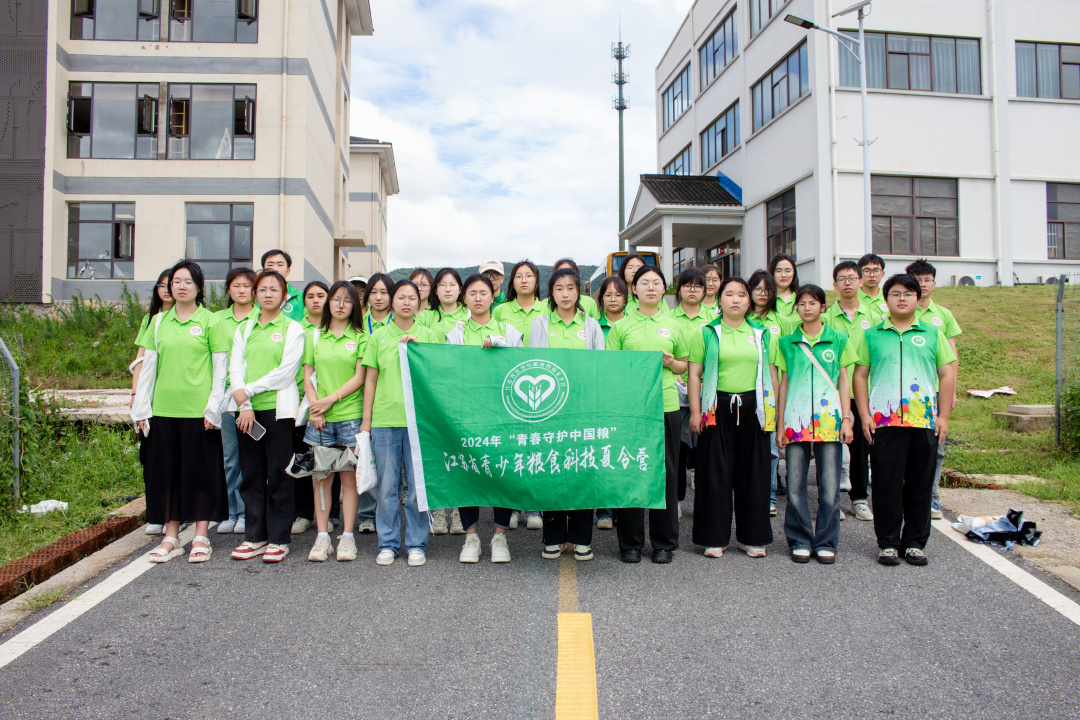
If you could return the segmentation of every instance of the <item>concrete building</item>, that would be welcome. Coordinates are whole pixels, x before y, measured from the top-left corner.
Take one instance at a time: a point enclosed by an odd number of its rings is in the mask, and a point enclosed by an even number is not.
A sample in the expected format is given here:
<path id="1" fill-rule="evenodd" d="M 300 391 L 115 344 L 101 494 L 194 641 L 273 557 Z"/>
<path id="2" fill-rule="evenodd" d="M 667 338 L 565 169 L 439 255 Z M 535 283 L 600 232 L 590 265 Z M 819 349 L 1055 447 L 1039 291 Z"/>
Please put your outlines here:
<path id="1" fill-rule="evenodd" d="M 373 139 L 352 137 L 350 141 L 350 171 L 345 226 L 351 229 L 337 242 L 340 249 L 338 278 L 346 278 L 356 276 L 370 277 L 373 273 L 388 272 L 387 257 L 388 197 L 399 192 L 398 179 L 392 144 Z"/>
<path id="2" fill-rule="evenodd" d="M 369 0 L 52 0 L 32 3 L 0 0 L 0 37 L 13 43 L 17 59 L 0 65 L 1 92 L 9 92 L 6 128 L 15 143 L 0 141 L 0 176 L 5 178 L 0 214 L 0 253 L 12 254 L 12 269 L 6 278 L 0 270 L 0 295 L 21 301 L 44 302 L 69 298 L 76 290 L 88 297 L 117 298 L 124 283 L 145 298 L 160 271 L 184 256 L 198 260 L 209 279 L 221 280 L 232 266 L 257 266 L 261 254 L 272 247 L 287 250 L 295 261 L 290 278 L 296 284 L 314 279 L 333 280 L 344 270 L 343 253 L 378 243 L 378 255 L 385 257 L 385 225 L 376 232 L 349 223 L 361 220 L 367 205 L 386 215 L 384 186 L 396 193 L 396 176 L 391 168 L 392 184 L 356 156 L 348 133 L 352 37 L 373 34 Z M 18 171 L 21 185 L 14 187 L 9 169 Z"/>
<path id="3" fill-rule="evenodd" d="M 939 268 L 938 282 L 986 285 L 1031 282 L 1076 270 L 1080 262 L 1080 144 L 1073 141 L 1080 130 L 1080 3 L 1057 0 L 874 0 L 866 21 L 872 180 L 873 248 L 886 259 L 888 273 L 898 271 L 915 257 L 927 256 Z M 831 269 L 838 260 L 860 258 L 864 248 L 859 66 L 831 35 L 783 22 L 789 13 L 845 33 L 858 29 L 855 14 L 831 18 L 855 0 L 697 0 L 681 25 L 656 69 L 657 173 L 714 177 L 737 204 L 679 204 L 686 193 L 668 190 L 666 199 L 657 197 L 645 175 L 623 236 L 631 247 L 660 247 L 668 269 L 716 260 L 729 273 L 749 274 L 781 250 L 796 257 L 800 279 L 831 286 Z"/>

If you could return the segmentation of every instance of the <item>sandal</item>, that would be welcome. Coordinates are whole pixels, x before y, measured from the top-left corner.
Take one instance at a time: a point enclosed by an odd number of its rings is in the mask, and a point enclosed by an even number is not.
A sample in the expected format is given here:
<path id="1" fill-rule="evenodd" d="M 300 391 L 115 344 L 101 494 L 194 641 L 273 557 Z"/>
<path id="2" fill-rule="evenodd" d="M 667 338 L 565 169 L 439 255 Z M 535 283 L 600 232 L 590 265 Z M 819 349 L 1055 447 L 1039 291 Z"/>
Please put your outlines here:
<path id="1" fill-rule="evenodd" d="M 204 536 L 195 536 L 192 541 L 192 545 L 188 560 L 189 563 L 202 563 L 208 561 L 212 554 L 212 548 L 209 543 L 209 539 Z M 204 543 L 205 547 L 195 545 L 195 543 Z"/>
<path id="2" fill-rule="evenodd" d="M 184 553 L 183 545 L 178 537 L 164 537 L 159 546 L 150 552 L 148 558 L 151 563 L 164 563 Z M 167 551 L 164 547 L 165 544 L 170 544 L 173 548 Z"/>

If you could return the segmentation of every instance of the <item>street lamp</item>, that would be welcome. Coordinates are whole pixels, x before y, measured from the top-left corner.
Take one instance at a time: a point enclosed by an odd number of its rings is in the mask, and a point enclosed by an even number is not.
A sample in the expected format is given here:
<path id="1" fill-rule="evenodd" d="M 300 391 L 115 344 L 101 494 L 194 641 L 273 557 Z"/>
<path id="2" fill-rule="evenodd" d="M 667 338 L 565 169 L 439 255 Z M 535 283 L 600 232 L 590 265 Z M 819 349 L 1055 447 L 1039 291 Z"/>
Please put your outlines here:
<path id="1" fill-rule="evenodd" d="M 868 110 L 864 29 L 865 10 L 870 6 L 872 0 L 862 0 L 853 5 L 836 13 L 831 17 L 835 18 L 858 11 L 858 41 L 829 28 L 820 26 L 813 22 L 790 14 L 785 17 L 785 21 L 803 28 L 820 30 L 836 37 L 840 45 L 854 56 L 859 64 L 862 119 L 862 139 L 860 143 L 863 151 L 864 236 L 864 253 L 871 253 L 873 249 L 872 240 L 871 187 L 870 161 L 869 156 L 870 144 L 868 126 Z"/>

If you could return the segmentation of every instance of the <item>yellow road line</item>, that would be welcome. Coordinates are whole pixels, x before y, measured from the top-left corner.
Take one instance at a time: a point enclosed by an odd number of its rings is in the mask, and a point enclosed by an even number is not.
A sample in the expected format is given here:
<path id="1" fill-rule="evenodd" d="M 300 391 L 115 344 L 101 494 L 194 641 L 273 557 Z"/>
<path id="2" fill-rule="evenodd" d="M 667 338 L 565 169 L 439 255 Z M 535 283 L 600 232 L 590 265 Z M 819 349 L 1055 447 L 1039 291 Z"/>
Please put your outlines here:
<path id="1" fill-rule="evenodd" d="M 570 556 L 564 555 L 560 560 L 557 681 L 555 720 L 598 720 L 598 711 L 592 621 L 591 614 L 578 612 L 578 599 L 576 577 L 576 561 Z"/>

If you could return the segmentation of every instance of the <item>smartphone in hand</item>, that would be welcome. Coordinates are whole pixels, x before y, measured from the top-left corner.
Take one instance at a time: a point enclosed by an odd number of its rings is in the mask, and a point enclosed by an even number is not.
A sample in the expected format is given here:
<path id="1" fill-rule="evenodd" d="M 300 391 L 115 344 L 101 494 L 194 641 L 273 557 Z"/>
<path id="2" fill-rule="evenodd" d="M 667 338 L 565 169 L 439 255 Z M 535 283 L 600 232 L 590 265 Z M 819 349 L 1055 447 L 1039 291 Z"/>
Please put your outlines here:
<path id="1" fill-rule="evenodd" d="M 252 438 L 257 441 L 261 440 L 266 433 L 266 429 L 256 421 L 253 421 L 252 426 L 248 434 Z"/>

